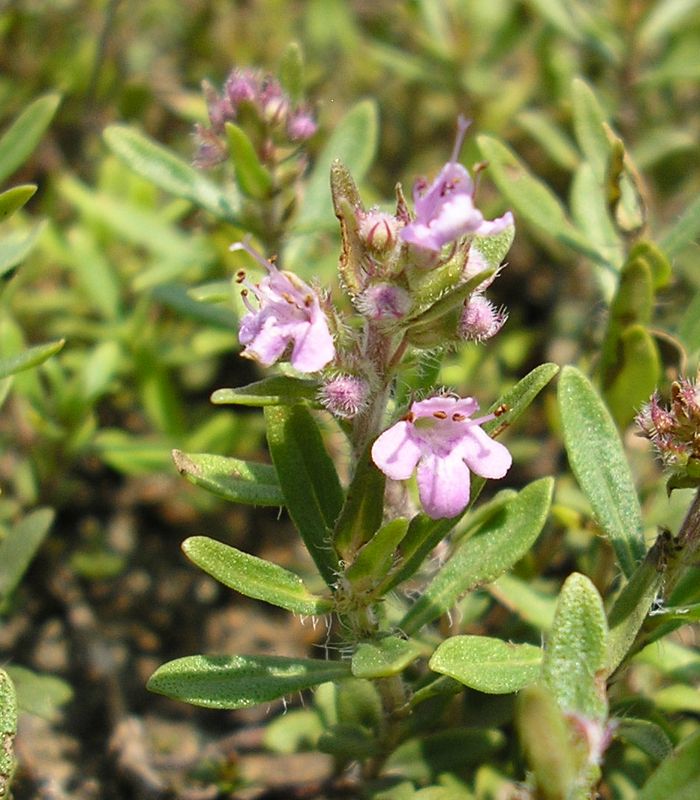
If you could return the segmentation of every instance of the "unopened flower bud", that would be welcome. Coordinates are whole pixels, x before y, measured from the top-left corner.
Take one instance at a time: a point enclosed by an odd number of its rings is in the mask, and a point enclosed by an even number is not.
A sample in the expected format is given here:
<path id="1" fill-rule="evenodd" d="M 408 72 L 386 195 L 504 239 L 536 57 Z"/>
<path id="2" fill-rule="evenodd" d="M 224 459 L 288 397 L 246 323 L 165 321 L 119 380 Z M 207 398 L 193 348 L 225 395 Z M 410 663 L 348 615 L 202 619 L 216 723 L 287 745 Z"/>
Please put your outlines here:
<path id="1" fill-rule="evenodd" d="M 375 321 L 394 321 L 405 317 L 411 308 L 412 302 L 410 294 L 403 288 L 387 283 L 379 283 L 368 287 L 357 300 L 357 306 L 361 313 L 368 318 Z"/>
<path id="2" fill-rule="evenodd" d="M 504 309 L 498 309 L 481 294 L 473 294 L 465 304 L 459 324 L 459 334 L 462 339 L 480 342 L 490 338 L 500 331 L 508 316 Z"/>
<path id="3" fill-rule="evenodd" d="M 235 69 L 230 74 L 225 84 L 225 94 L 234 109 L 243 102 L 254 102 L 258 93 L 258 77 L 254 71 L 249 69 Z"/>
<path id="4" fill-rule="evenodd" d="M 325 383 L 319 390 L 319 400 L 327 410 L 336 416 L 346 419 L 353 418 L 366 407 L 369 395 L 369 386 L 366 380 L 352 375 L 338 375 Z"/>
<path id="5" fill-rule="evenodd" d="M 392 215 L 375 209 L 363 214 L 359 224 L 359 234 L 369 249 L 377 253 L 384 253 L 391 249 L 397 241 L 398 226 L 396 218 Z"/>
<path id="6" fill-rule="evenodd" d="M 287 133 L 291 141 L 305 141 L 312 137 L 317 131 L 317 124 L 310 112 L 301 109 L 294 112 L 289 118 L 287 125 Z"/>
<path id="7" fill-rule="evenodd" d="M 199 168 L 204 169 L 212 168 L 223 162 L 226 158 L 227 153 L 225 145 L 212 130 L 198 124 L 195 127 L 194 138 L 197 148 L 193 161 L 194 165 Z"/>

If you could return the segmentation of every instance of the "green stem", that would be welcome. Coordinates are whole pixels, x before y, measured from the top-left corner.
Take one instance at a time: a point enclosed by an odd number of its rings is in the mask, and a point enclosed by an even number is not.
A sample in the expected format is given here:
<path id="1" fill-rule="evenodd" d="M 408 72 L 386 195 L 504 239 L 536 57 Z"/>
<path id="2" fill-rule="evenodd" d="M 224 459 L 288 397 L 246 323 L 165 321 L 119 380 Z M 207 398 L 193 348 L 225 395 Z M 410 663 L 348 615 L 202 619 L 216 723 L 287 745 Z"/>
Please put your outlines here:
<path id="1" fill-rule="evenodd" d="M 664 590 L 665 597 L 669 598 L 686 568 L 694 563 L 700 549 L 700 488 L 696 493 L 674 543 L 674 553 L 669 559 L 666 575 Z"/>

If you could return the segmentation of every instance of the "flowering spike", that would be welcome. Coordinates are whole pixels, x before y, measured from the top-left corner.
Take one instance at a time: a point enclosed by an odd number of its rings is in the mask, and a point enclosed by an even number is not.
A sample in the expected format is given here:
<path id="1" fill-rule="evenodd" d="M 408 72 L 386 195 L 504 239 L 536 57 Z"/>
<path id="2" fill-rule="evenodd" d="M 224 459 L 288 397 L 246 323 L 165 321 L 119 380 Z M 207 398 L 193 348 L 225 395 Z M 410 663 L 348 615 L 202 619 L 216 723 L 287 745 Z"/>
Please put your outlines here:
<path id="1" fill-rule="evenodd" d="M 507 312 L 502 308 L 498 308 L 481 294 L 473 294 L 465 304 L 459 324 L 459 336 L 464 339 L 479 342 L 487 340 L 497 334 L 505 323 L 508 317 Z"/>
<path id="2" fill-rule="evenodd" d="M 367 406 L 369 398 L 369 386 L 366 380 L 352 375 L 337 375 L 325 383 L 319 390 L 319 400 L 328 411 L 341 418 L 350 419 L 354 417 Z"/>

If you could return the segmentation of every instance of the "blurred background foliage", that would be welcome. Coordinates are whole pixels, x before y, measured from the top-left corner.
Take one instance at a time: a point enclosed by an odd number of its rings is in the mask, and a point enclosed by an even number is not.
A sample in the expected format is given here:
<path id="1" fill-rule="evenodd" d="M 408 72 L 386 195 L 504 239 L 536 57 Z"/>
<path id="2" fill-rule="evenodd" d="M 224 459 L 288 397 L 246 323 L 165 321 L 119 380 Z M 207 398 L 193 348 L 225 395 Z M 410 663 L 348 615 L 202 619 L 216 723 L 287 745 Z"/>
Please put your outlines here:
<path id="1" fill-rule="evenodd" d="M 227 248 L 242 232 L 181 198 L 173 198 L 133 172 L 109 151 L 101 134 L 108 124 L 126 121 L 189 162 L 194 154 L 193 123 L 207 120 L 199 83 L 206 78 L 219 87 L 233 66 L 255 66 L 274 73 L 289 42 L 300 42 L 306 64 L 306 92 L 322 128 L 310 144 L 311 166 L 330 135 L 356 102 L 370 97 L 380 121 L 365 143 L 374 153 L 361 185 L 365 202 L 390 203 L 397 180 L 409 191 L 414 176 L 434 173 L 449 155 L 459 112 L 474 120 L 461 160 L 471 165 L 485 158 L 476 138 L 484 133 L 503 141 L 558 198 L 596 248 L 610 225 L 580 205 L 586 190 L 577 182 L 587 137 L 576 117 L 573 80 L 581 77 L 593 91 L 601 114 L 624 143 L 627 175 L 644 211 L 637 227 L 617 226 L 612 243 L 617 272 L 640 228 L 670 256 L 674 275 L 657 293 L 646 324 L 658 350 L 662 384 L 686 366 L 693 373 L 700 348 L 700 271 L 697 267 L 700 175 L 700 4 L 695 0 L 519 0 L 399 2 L 395 0 L 247 0 L 0 0 L 0 130 L 6 130 L 35 99 L 60 94 L 60 104 L 33 154 L 3 179 L 1 189 L 32 182 L 38 189 L 22 209 L 0 224 L 4 233 L 19 237 L 38 231 L 20 266 L 1 277 L 0 356 L 11 357 L 32 345 L 65 339 L 64 348 L 43 364 L 16 376 L 0 415 L 0 521 L 6 531 L 36 505 L 59 511 L 34 573 L 35 591 L 56 601 L 56 570 L 88 580 L 87 599 L 98 604 L 107 580 L 144 564 L 160 545 L 140 551 L 138 543 L 151 536 L 176 560 L 181 530 L 206 522 L 209 534 L 257 547 L 275 517 L 226 506 L 183 482 L 170 462 L 171 448 L 263 459 L 262 421 L 256 414 L 234 413 L 209 404 L 212 390 L 253 381 L 258 370 L 237 358 L 235 303 L 199 304 L 190 290 L 230 280 L 238 262 Z M 488 403 L 543 359 L 597 369 L 617 277 L 606 285 L 594 260 L 562 243 L 548 226 L 520 211 L 487 169 L 480 177 L 479 202 L 487 218 L 514 206 L 518 230 L 508 264 L 491 297 L 510 308 L 510 322 L 493 347 L 472 346 L 444 361 L 441 380 Z M 603 575 L 609 554 L 594 535 L 585 501 L 565 473 L 558 484 L 555 522 L 520 573 L 581 571 Z M 564 464 L 551 393 L 513 439 L 515 483 L 560 470 Z M 647 448 L 628 435 L 626 440 L 647 507 L 650 534 L 659 523 L 677 526 L 688 496 L 677 492 L 669 506 Z M 332 215 L 297 259 L 304 276 L 331 279 L 339 242 Z M 27 631 L 2 645 L 31 651 Z M 81 680 L 74 666 L 55 670 L 71 681 Z M 159 656 L 135 671 L 132 692 L 150 663 L 164 660 Z M 122 536 L 125 512 L 131 538 Z"/>

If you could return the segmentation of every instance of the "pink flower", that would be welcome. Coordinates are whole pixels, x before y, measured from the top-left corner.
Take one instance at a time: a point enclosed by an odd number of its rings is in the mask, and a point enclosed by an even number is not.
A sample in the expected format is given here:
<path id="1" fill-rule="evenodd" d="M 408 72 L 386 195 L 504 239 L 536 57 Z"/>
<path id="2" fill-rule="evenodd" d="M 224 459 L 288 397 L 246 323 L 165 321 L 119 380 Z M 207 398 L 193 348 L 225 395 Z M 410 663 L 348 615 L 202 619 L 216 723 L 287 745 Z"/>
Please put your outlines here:
<path id="1" fill-rule="evenodd" d="M 245 347 L 242 355 L 256 360 L 265 366 L 270 366 L 284 356 L 289 346 L 292 347 L 290 358 L 292 366 L 299 371 L 308 373 L 320 370 L 335 358 L 335 349 L 327 320 L 320 306 L 318 295 L 310 287 L 294 274 L 279 270 L 244 243 L 233 244 L 231 250 L 244 249 L 266 267 L 268 275 L 255 285 L 247 285 L 242 294 L 248 313 L 242 319 L 239 330 L 239 340 Z M 259 308 L 255 308 L 248 298 L 249 293 L 253 293 L 259 304 Z M 244 273 L 239 276 L 239 282 L 244 282 Z"/>
<path id="2" fill-rule="evenodd" d="M 435 180 L 428 186 L 425 180 L 417 180 L 413 191 L 415 218 L 399 232 L 404 242 L 438 253 L 444 245 L 454 241 L 467 234 L 490 235 L 500 232 L 504 217 L 494 221 L 485 221 L 482 214 L 474 205 L 475 185 L 466 168 L 456 161 L 469 123 L 465 118 L 460 116 L 458 122 L 458 132 L 451 159 L 442 169 Z"/>
<path id="3" fill-rule="evenodd" d="M 407 480 L 416 469 L 420 500 L 427 515 L 434 519 L 457 516 L 467 507 L 470 495 L 470 471 L 485 478 L 502 478 L 511 466 L 512 458 L 506 447 L 490 438 L 479 426 L 496 415 L 490 415 L 477 419 L 469 418 L 479 407 L 474 398 L 458 398 L 443 395 L 413 403 L 406 417 L 378 436 L 372 448 L 372 458 L 377 467 L 390 478 L 396 480 Z"/>

